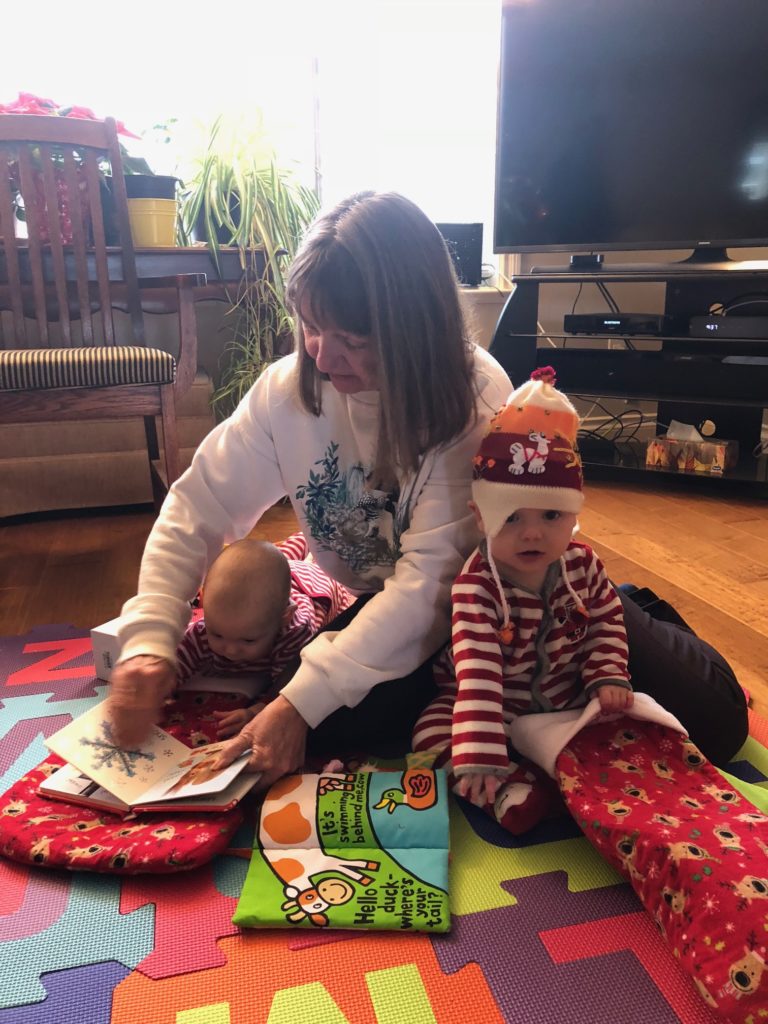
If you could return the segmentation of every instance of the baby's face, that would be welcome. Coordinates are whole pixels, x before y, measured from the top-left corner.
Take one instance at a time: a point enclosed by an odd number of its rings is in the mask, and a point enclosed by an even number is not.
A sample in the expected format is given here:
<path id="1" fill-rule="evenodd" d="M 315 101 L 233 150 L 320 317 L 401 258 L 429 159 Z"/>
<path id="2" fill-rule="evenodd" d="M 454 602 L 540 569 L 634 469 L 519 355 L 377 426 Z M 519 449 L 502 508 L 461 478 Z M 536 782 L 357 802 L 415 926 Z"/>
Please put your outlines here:
<path id="1" fill-rule="evenodd" d="M 210 648 L 218 656 L 234 662 L 252 662 L 260 660 L 270 655 L 282 623 L 280 616 L 271 615 L 267 618 L 234 612 L 230 609 L 227 614 L 220 614 L 214 604 L 213 608 L 205 607 L 206 630 Z"/>
<path id="2" fill-rule="evenodd" d="M 537 590 L 545 577 L 548 566 L 559 559 L 569 546 L 576 522 L 576 514 L 552 510 L 523 508 L 512 514 L 491 542 L 491 552 L 498 565 L 506 571 L 508 578 Z"/>

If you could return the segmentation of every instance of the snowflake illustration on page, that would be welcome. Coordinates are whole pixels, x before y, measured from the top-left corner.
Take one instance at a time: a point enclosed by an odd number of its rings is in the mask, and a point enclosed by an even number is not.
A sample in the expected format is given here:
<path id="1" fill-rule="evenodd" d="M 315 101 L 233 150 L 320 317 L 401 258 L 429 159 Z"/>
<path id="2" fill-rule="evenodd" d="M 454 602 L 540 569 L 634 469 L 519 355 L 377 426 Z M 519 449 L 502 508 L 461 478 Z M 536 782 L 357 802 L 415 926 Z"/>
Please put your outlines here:
<path id="1" fill-rule="evenodd" d="M 114 768 L 132 779 L 137 773 L 137 766 L 141 761 L 150 762 L 155 761 L 155 754 L 141 749 L 127 750 L 117 746 L 114 740 L 110 723 L 106 721 L 101 721 L 102 738 L 93 739 L 83 738 L 80 743 L 93 749 L 95 757 L 94 766 Z"/>

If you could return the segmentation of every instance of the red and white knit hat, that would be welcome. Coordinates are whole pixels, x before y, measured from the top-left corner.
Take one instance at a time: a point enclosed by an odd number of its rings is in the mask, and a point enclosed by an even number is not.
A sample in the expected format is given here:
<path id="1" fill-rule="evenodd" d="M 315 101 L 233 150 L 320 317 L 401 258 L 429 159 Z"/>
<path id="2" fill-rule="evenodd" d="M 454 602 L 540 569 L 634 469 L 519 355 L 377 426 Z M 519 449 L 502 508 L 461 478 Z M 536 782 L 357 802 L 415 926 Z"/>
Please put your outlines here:
<path id="1" fill-rule="evenodd" d="M 480 512 L 488 541 L 496 536 L 510 515 L 522 508 L 530 508 L 578 513 L 584 502 L 581 461 L 576 444 L 579 416 L 568 398 L 554 387 L 555 372 L 551 365 L 534 370 L 529 380 L 511 394 L 506 404 L 493 419 L 474 460 L 472 497 Z"/>

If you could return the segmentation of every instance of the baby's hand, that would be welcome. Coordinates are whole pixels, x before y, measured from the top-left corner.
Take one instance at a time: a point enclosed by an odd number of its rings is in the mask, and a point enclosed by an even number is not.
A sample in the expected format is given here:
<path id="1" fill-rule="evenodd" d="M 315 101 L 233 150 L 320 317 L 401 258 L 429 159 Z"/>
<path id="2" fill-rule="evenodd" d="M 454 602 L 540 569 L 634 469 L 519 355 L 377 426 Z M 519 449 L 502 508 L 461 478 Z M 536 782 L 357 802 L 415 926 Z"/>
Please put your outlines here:
<path id="1" fill-rule="evenodd" d="M 254 718 L 258 712 L 266 705 L 259 703 L 246 708 L 242 708 L 227 712 L 223 711 L 212 711 L 213 716 L 217 721 L 217 736 L 223 739 L 238 734 L 244 726 Z"/>
<path id="2" fill-rule="evenodd" d="M 620 686 L 609 684 L 600 687 L 597 692 L 601 710 L 605 712 L 617 712 L 631 708 L 633 704 L 633 698 L 634 696 L 632 691 Z"/>
<path id="3" fill-rule="evenodd" d="M 503 780 L 497 776 L 480 772 L 475 772 L 461 776 L 455 788 L 458 794 L 477 806 L 483 803 L 492 803 L 498 790 L 502 784 Z"/>

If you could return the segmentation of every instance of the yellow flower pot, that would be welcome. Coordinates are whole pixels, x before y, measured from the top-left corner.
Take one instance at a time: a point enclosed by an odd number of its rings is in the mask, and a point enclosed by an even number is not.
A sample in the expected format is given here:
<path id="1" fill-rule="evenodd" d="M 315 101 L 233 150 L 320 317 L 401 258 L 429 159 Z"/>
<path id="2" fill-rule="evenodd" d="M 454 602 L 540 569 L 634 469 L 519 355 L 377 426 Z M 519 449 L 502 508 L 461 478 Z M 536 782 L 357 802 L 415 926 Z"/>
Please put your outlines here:
<path id="1" fill-rule="evenodd" d="M 134 246 L 139 248 L 154 247 L 173 247 L 176 243 L 176 230 L 178 207 L 176 199 L 137 198 L 128 200 L 129 216 Z"/>

